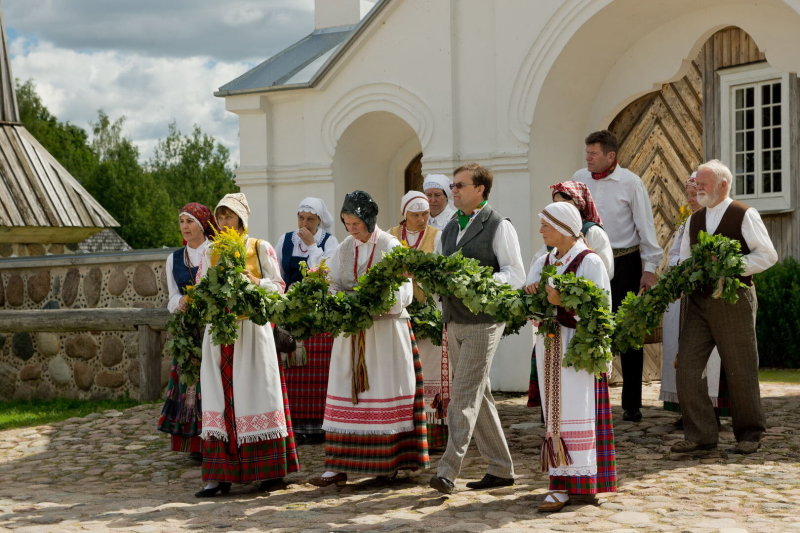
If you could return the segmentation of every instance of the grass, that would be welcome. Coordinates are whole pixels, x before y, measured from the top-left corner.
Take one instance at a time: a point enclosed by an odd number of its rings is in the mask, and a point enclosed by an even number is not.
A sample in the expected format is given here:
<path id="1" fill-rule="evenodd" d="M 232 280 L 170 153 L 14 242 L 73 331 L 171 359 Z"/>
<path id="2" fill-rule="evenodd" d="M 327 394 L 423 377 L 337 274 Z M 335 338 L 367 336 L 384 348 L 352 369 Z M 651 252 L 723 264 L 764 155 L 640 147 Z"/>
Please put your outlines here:
<path id="1" fill-rule="evenodd" d="M 760 381 L 765 382 L 794 383 L 800 383 L 800 369 L 761 369 L 759 372 L 759 377 Z"/>
<path id="2" fill-rule="evenodd" d="M 59 399 L 47 401 L 14 401 L 0 402 L 0 430 L 48 424 L 74 417 L 81 417 L 90 413 L 113 409 L 125 409 L 139 404 L 141 402 L 128 398 L 113 400 L 81 400 Z"/>

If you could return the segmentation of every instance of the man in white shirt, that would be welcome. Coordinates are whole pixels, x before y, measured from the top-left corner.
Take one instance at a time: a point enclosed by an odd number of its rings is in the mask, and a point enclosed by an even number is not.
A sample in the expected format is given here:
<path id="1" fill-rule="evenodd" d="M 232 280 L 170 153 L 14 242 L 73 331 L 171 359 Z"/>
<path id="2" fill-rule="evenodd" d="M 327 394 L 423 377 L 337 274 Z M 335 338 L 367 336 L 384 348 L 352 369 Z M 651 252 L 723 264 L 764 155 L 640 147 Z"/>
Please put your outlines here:
<path id="1" fill-rule="evenodd" d="M 423 181 L 423 190 L 428 199 L 430 206 L 430 215 L 427 224 L 442 231 L 457 210 L 452 206 L 450 201 L 451 197 L 450 185 L 452 181 L 449 177 L 441 174 L 428 174 Z"/>
<path id="2" fill-rule="evenodd" d="M 579 170 L 573 175 L 573 180 L 583 182 L 588 186 L 604 224 L 614 254 L 614 277 L 611 282 L 612 308 L 616 310 L 628 292 L 638 293 L 653 286 L 657 280 L 655 271 L 664 254 L 657 240 L 651 205 L 647 191 L 640 177 L 619 165 L 616 158 L 618 147 L 617 139 L 608 129 L 589 134 L 585 140 L 587 168 Z M 643 361 L 643 349 L 620 353 L 623 381 L 622 402 L 623 420 L 638 422 L 641 418 L 641 400 Z"/>
<path id="3" fill-rule="evenodd" d="M 443 297 L 443 319 L 452 374 L 451 398 L 447 405 L 448 443 L 434 476 L 430 479 L 430 486 L 444 493 L 451 493 L 473 434 L 479 451 L 488 463 L 488 470 L 483 479 L 467 483 L 468 488 L 477 490 L 514 485 L 513 463 L 493 399 L 489 377 L 489 369 L 505 326 L 486 313 L 473 314 L 457 297 Z M 457 212 L 447 225 L 437 246 L 437 253 L 448 256 L 460 251 L 464 256 L 477 259 L 481 265 L 492 268 L 494 280 L 521 289 L 526 278 L 516 231 L 508 219 L 499 215 L 487 202 L 493 181 L 491 170 L 474 163 L 459 167 L 454 173 L 452 188 Z"/>
<path id="4" fill-rule="evenodd" d="M 758 373 L 759 366 L 755 328 L 757 300 L 751 276 L 770 268 L 777 260 L 777 253 L 757 210 L 729 197 L 732 175 L 727 166 L 717 160 L 712 160 L 698 167 L 696 182 L 698 191 L 697 200 L 704 207 L 690 217 L 681 243 L 680 260 L 687 260 L 701 230 L 740 241 L 744 263 L 742 282 L 748 286 L 738 289 L 738 300 L 734 305 L 711 297 L 711 288 L 687 295 L 685 316 L 680 335 L 677 371 L 677 391 L 682 410 L 685 438 L 671 447 L 672 452 L 685 453 L 717 448 L 718 428 L 703 373 L 715 342 L 728 380 L 734 435 L 737 441 L 735 453 L 749 454 L 758 450 L 766 422 L 761 406 Z"/>

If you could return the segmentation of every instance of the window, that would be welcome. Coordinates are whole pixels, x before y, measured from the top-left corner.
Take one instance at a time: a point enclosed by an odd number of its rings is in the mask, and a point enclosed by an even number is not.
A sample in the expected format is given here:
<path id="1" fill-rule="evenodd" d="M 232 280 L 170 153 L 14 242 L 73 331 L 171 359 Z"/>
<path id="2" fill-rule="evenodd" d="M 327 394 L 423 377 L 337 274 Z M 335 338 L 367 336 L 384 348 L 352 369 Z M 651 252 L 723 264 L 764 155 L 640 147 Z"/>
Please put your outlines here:
<path id="1" fill-rule="evenodd" d="M 733 175 L 732 196 L 739 199 L 763 212 L 784 212 L 791 209 L 789 189 L 792 185 L 790 181 L 791 172 L 790 129 L 789 75 L 781 72 L 764 63 L 720 70 L 721 134 L 721 155 L 723 161 L 730 164 Z"/>

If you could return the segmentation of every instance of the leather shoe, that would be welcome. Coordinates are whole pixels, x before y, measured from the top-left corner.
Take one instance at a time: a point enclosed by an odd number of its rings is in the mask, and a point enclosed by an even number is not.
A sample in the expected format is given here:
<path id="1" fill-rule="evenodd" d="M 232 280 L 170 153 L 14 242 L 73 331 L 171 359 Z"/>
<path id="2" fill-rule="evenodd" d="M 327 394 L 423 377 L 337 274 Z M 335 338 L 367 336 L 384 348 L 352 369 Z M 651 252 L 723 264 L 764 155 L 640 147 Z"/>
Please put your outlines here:
<path id="1" fill-rule="evenodd" d="M 315 476 L 309 479 L 308 482 L 315 486 L 322 487 L 328 486 L 334 484 L 338 486 L 344 486 L 347 482 L 347 473 L 338 473 L 335 475 L 326 477 L 321 475 Z"/>
<path id="2" fill-rule="evenodd" d="M 736 445 L 734 452 L 740 454 L 751 454 L 757 451 L 760 447 L 760 441 L 739 441 Z"/>
<path id="3" fill-rule="evenodd" d="M 478 490 L 500 487 L 511 486 L 515 482 L 514 478 L 503 478 L 486 473 L 481 480 L 466 483 L 466 486 L 471 489 Z"/>
<path id="4" fill-rule="evenodd" d="M 670 451 L 676 453 L 689 453 L 699 451 L 712 450 L 717 448 L 717 443 L 705 443 L 705 444 L 684 440 L 676 443 L 671 446 Z"/>
<path id="5" fill-rule="evenodd" d="M 231 482 L 220 482 L 217 486 L 213 488 L 205 488 L 195 493 L 195 496 L 199 498 L 210 497 L 215 497 L 220 491 L 223 495 L 227 495 L 230 491 L 231 487 Z"/>
<path id="6" fill-rule="evenodd" d="M 454 490 L 454 483 L 448 479 L 440 476 L 433 476 L 429 482 L 429 486 L 445 494 L 451 494 Z"/>
<path id="7" fill-rule="evenodd" d="M 269 492 L 277 490 L 281 490 L 286 489 L 288 485 L 283 478 L 276 478 L 272 479 L 266 480 L 260 482 L 257 489 L 261 492 Z"/>
<path id="8" fill-rule="evenodd" d="M 625 421 L 638 422 L 642 419 L 642 415 L 641 410 L 637 409 L 635 410 L 625 410 L 623 413 L 622 419 Z"/>
<path id="9" fill-rule="evenodd" d="M 540 512 L 555 512 L 559 511 L 571 502 L 569 496 L 565 501 L 561 501 L 556 498 L 551 490 L 545 497 L 545 500 L 541 501 L 536 509 Z M 549 496 L 554 501 L 546 501 Z"/>

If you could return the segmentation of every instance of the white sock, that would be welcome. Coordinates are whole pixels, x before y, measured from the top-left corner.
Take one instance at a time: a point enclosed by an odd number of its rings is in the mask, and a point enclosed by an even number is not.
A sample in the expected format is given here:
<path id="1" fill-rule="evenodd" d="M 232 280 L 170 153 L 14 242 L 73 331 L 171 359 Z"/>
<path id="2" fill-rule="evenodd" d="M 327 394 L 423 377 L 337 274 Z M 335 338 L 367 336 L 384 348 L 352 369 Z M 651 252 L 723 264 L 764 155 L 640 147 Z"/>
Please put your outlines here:
<path id="1" fill-rule="evenodd" d="M 569 496 L 566 492 L 562 491 L 553 491 L 545 497 L 544 501 L 549 502 L 555 502 L 557 501 L 561 503 L 565 502 L 569 500 Z"/>
<path id="2" fill-rule="evenodd" d="M 207 484 L 204 488 L 204 490 L 213 489 L 218 487 L 219 486 L 219 482 L 217 481 L 211 481 L 207 483 Z"/>
<path id="3" fill-rule="evenodd" d="M 324 472 L 321 477 L 326 478 L 335 476 L 339 473 L 336 472 L 328 471 Z"/>

